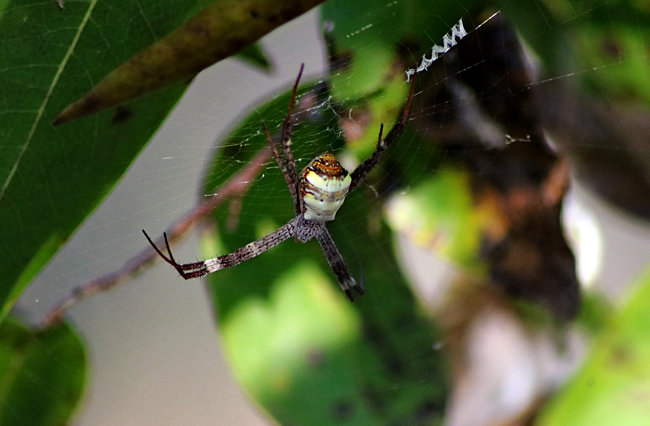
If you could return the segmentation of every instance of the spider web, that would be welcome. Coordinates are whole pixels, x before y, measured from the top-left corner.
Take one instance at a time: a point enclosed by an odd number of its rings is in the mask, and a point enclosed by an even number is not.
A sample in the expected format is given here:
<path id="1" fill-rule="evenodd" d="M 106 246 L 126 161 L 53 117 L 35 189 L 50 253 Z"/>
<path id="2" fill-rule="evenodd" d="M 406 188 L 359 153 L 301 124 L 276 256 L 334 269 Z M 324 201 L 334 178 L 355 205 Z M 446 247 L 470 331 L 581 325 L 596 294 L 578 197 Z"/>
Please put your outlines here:
<path id="1" fill-rule="evenodd" d="M 327 68 L 316 16 L 312 13 L 273 33 L 262 41 L 276 63 L 277 75 L 266 76 L 230 59 L 199 75 L 188 93 L 145 151 L 101 208 L 94 213 L 25 294 L 19 307 L 39 319 L 49 307 L 79 283 L 116 269 L 146 245 L 139 231 L 144 227 L 156 236 L 203 198 L 212 195 L 203 192 L 199 183 L 206 167 L 229 131 L 245 114 L 258 113 L 260 122 L 265 119 L 265 112 L 255 106 L 285 90 L 295 77 L 300 63 L 305 62 L 305 81 L 317 81 L 325 76 Z M 118 290 L 83 303 L 70 314 L 89 340 L 94 365 L 93 394 L 81 419 L 87 424 L 154 423 L 153 419 L 178 424 L 180 410 L 183 422 L 192 423 L 223 418 L 224 423 L 260 422 L 258 415 L 241 406 L 240 390 L 218 388 L 230 374 L 222 362 L 219 372 L 215 370 L 217 350 L 202 281 L 183 283 L 168 266 L 162 264 Z M 649 229 L 637 221 L 614 216 L 607 207 L 595 207 L 597 214 L 609 220 L 609 227 L 604 230 L 608 248 L 604 261 L 637 257 L 636 266 L 627 265 L 603 271 L 602 281 L 627 282 L 648 259 Z M 548 87 L 559 82 L 571 84 L 586 73 L 597 80 L 607 67 L 623 67 L 637 61 L 647 61 L 647 53 L 619 52 L 610 62 L 583 68 L 568 61 L 566 71 L 536 79 L 530 87 Z M 322 151 L 323 140 L 335 141 L 342 136 L 330 101 L 314 104 L 310 112 L 332 115 L 330 127 L 313 137 L 293 141 L 301 147 L 297 163 L 299 169 Z M 373 31 L 380 38 L 390 24 L 397 2 L 387 2 L 384 11 L 366 15 L 366 23 L 350 34 L 350 38 Z M 611 4 L 605 1 L 595 4 L 584 13 L 568 14 L 569 18 L 558 26 L 545 25 L 534 35 L 539 39 L 551 37 L 561 30 L 582 25 L 588 17 Z M 291 203 L 288 191 L 266 192 L 253 185 L 250 195 L 259 209 L 285 201 L 290 219 Z M 175 249 L 175 256 L 188 262 L 201 259 L 198 240 L 192 238 Z M 446 109 L 459 109 L 462 101 L 450 98 L 435 107 L 412 111 L 414 115 L 444 115 Z M 261 126 L 251 125 L 247 130 L 251 136 L 228 148 L 253 153 L 259 148 L 252 141 L 261 134 Z M 394 148 L 390 154 L 393 160 L 409 165 L 413 158 L 435 155 L 425 151 L 409 152 Z M 366 220 L 344 206 L 336 220 L 348 223 L 351 229 L 366 225 Z M 244 163 L 221 157 L 215 168 L 227 177 Z M 255 207 L 236 215 L 241 225 L 256 223 Z M 278 178 L 276 165 L 271 159 L 258 179 Z M 355 274 L 364 271 L 353 255 L 346 258 Z M 421 34 L 432 45 L 443 39 L 441 34 Z M 650 153 L 647 146 L 634 148 L 633 154 L 647 157 Z M 411 51 L 414 66 L 427 51 Z M 612 256 L 621 246 L 632 250 L 629 255 Z M 369 252 L 377 251 L 377 243 L 369 240 L 365 249 Z M 442 20 L 433 7 L 429 12 L 430 20 Z M 640 42 L 647 51 L 648 39 L 639 34 Z M 592 196 L 584 195 L 588 206 L 596 203 Z M 447 30 L 455 24 L 455 20 L 444 20 Z M 354 160 L 344 159 L 350 169 L 355 165 Z M 489 146 L 474 146 L 475 150 L 488 150 Z M 472 66 L 479 66 L 484 60 L 479 57 Z M 157 366 L 152 366 L 151 357 L 157 358 Z M 415 96 L 427 96 L 426 89 Z"/>

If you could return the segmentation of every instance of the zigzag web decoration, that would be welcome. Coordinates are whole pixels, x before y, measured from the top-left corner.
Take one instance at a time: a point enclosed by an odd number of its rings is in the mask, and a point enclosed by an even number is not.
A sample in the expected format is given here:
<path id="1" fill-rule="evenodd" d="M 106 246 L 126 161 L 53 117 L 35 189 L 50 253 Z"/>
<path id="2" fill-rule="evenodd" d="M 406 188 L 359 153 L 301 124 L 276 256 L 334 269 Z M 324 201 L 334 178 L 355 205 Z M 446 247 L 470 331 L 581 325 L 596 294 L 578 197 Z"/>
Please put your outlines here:
<path id="1" fill-rule="evenodd" d="M 431 57 L 427 58 L 425 53 L 422 57 L 422 60 L 420 64 L 417 68 L 411 68 L 405 71 L 406 75 L 406 82 L 410 81 L 411 76 L 426 70 L 441 56 L 450 50 L 454 46 L 464 37 L 468 34 L 464 27 L 462 18 L 460 18 L 458 22 L 452 27 L 448 33 L 443 36 L 442 45 L 434 44 L 431 50 Z M 475 28 L 479 28 L 495 16 L 501 12 L 496 12 Z"/>

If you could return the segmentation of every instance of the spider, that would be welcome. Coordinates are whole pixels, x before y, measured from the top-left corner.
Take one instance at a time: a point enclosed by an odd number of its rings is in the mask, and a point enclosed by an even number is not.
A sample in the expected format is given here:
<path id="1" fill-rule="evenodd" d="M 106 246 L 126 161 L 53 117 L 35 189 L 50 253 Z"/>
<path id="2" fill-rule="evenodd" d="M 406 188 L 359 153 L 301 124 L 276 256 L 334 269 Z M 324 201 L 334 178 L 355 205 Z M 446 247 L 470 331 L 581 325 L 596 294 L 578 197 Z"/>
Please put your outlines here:
<path id="1" fill-rule="evenodd" d="M 332 221 L 347 195 L 364 181 L 368 174 L 378 163 L 382 154 L 395 140 L 405 128 L 413 92 L 415 78 L 411 83 L 408 99 L 401 118 L 388 133 L 385 139 L 382 139 L 383 123 L 380 127 L 376 151 L 351 173 L 341 166 L 332 153 L 327 152 L 313 159 L 298 175 L 294 158 L 291 150 L 292 112 L 295 103 L 297 90 L 304 68 L 303 63 L 294 84 L 287 114 L 283 122 L 281 133 L 283 159 L 265 124 L 263 128 L 274 157 L 284 177 L 294 204 L 295 217 L 275 231 L 228 254 L 195 263 L 179 264 L 173 257 L 166 233 L 163 234 L 168 255 L 164 254 L 154 243 L 143 229 L 145 237 L 160 257 L 173 266 L 184 279 L 195 278 L 243 263 L 265 252 L 293 236 L 299 242 L 305 243 L 315 238 L 319 244 L 342 289 L 350 300 L 353 302 L 352 289 L 362 296 L 365 292 L 362 282 L 358 283 L 351 275 L 346 264 L 326 226 L 326 222 Z"/>

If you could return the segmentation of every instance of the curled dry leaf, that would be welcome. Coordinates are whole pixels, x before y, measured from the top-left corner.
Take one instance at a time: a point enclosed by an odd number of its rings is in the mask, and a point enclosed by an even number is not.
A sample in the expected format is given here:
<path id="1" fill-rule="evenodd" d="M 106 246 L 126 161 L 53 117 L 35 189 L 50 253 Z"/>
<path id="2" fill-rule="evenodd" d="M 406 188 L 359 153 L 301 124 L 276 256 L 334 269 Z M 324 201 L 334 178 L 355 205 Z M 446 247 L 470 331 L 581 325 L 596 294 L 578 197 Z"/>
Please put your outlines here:
<path id="1" fill-rule="evenodd" d="M 114 70 L 80 99 L 66 107 L 52 123 L 56 125 L 118 105 L 129 100 L 179 81 L 192 77 L 205 68 L 238 52 L 282 24 L 305 12 L 324 0 L 295 0 L 279 2 L 267 0 L 215 0 L 199 12 L 187 22 L 164 38 L 139 52 Z"/>

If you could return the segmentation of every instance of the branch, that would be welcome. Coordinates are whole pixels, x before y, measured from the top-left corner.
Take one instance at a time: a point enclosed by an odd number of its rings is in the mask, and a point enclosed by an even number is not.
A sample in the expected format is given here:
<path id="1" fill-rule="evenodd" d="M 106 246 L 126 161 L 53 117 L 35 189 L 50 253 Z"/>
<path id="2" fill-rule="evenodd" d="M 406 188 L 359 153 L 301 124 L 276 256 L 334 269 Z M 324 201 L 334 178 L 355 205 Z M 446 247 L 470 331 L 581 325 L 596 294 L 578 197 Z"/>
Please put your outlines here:
<path id="1" fill-rule="evenodd" d="M 230 178 L 217 192 L 215 196 L 197 206 L 186 215 L 171 226 L 167 234 L 171 242 L 177 242 L 183 237 L 195 226 L 204 219 L 218 206 L 227 199 L 234 196 L 242 196 L 248 189 L 252 181 L 263 169 L 271 154 L 270 146 L 264 146 L 256 155 L 240 172 Z M 147 245 L 145 249 L 126 262 L 122 268 L 77 286 L 70 294 L 47 313 L 42 322 L 43 326 L 47 327 L 61 322 L 64 314 L 69 308 L 86 298 L 101 292 L 108 291 L 121 284 L 160 259 L 156 252 Z M 156 243 L 163 243 L 160 238 Z"/>

